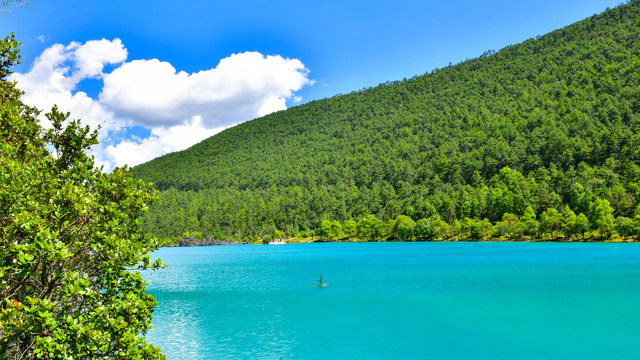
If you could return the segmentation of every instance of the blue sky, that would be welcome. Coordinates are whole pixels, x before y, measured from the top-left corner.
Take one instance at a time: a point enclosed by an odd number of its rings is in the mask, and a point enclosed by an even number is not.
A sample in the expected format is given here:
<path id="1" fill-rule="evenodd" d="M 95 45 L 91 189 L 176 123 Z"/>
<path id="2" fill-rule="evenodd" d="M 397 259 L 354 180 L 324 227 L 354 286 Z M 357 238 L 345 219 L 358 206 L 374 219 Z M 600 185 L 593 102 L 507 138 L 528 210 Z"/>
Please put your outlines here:
<path id="1" fill-rule="evenodd" d="M 5 35 L 13 31 L 22 43 L 23 64 L 16 69 L 16 79 L 25 91 L 25 101 L 46 108 L 54 99 L 91 125 L 102 124 L 102 145 L 95 149 L 96 159 L 107 168 L 125 164 L 133 165 L 170 151 L 180 150 L 231 125 L 286 107 L 424 73 L 477 56 L 490 49 L 496 50 L 565 26 L 619 4 L 620 0 L 507 1 L 501 0 L 401 1 L 200 1 L 120 1 L 31 0 L 32 5 L 17 9 L 0 19 L 0 29 Z"/>

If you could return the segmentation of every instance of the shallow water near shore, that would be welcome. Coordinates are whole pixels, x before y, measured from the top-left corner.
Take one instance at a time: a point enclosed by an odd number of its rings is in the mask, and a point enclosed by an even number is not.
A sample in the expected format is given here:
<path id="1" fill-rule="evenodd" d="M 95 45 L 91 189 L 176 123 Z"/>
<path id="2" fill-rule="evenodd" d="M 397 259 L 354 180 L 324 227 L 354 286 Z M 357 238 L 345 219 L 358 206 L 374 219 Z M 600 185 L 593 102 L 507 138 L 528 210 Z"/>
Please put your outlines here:
<path id="1" fill-rule="evenodd" d="M 162 248 L 154 254 L 170 265 L 168 269 L 145 275 L 149 290 L 159 303 L 153 318 L 154 329 L 146 337 L 162 349 L 168 359 L 584 359 L 637 359 L 640 346 L 640 244 L 571 243 L 340 243 L 226 246 L 187 248 Z M 329 286 L 316 287 L 320 274 Z"/>

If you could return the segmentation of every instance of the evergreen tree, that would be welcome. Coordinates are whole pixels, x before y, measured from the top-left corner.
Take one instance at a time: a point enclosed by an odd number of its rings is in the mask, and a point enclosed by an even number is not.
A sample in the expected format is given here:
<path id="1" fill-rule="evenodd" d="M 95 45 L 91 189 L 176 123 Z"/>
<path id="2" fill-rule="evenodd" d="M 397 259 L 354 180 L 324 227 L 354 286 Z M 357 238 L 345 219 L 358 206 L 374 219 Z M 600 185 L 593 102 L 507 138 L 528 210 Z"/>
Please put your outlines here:
<path id="1" fill-rule="evenodd" d="M 587 217 L 582 213 L 581 213 L 576 217 L 575 226 L 575 232 L 578 233 L 582 234 L 582 239 L 585 240 L 585 233 L 589 230 L 591 226 Z"/>
<path id="2" fill-rule="evenodd" d="M 576 225 L 577 217 L 573 211 L 566 205 L 562 214 L 562 222 L 561 229 L 565 236 L 569 238 L 574 235 L 578 233 Z"/>

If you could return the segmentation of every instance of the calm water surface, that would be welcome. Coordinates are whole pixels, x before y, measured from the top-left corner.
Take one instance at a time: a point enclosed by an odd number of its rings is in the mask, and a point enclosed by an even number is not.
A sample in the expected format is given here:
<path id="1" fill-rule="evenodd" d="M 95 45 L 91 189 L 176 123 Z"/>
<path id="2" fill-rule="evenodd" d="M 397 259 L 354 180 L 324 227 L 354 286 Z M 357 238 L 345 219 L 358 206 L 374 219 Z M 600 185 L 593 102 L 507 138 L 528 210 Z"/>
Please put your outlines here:
<path id="1" fill-rule="evenodd" d="M 155 253 L 171 268 L 146 275 L 149 291 L 160 301 L 153 320 L 155 330 L 147 334 L 148 339 L 160 347 L 169 359 L 520 359 L 640 359 L 640 244 L 476 243 L 325 243 L 276 246 L 259 245 L 161 249 Z M 324 288 L 313 287 L 320 274 L 330 285 Z"/>

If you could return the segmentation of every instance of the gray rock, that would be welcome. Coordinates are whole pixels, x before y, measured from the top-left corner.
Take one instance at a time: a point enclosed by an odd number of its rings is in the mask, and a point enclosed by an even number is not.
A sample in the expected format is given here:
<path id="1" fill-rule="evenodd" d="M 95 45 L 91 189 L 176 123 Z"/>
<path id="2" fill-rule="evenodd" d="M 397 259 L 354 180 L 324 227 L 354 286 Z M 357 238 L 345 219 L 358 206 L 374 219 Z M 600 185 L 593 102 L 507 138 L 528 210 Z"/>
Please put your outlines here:
<path id="1" fill-rule="evenodd" d="M 204 239 L 201 241 L 192 237 L 186 237 L 178 242 L 177 246 L 181 247 L 198 246 L 206 246 L 229 245 L 233 245 L 250 244 L 247 242 L 233 242 L 227 239 L 223 240 L 215 240 L 212 238 Z"/>

